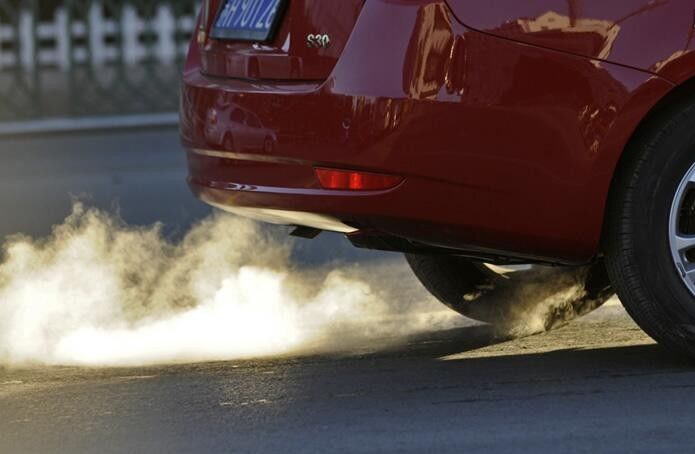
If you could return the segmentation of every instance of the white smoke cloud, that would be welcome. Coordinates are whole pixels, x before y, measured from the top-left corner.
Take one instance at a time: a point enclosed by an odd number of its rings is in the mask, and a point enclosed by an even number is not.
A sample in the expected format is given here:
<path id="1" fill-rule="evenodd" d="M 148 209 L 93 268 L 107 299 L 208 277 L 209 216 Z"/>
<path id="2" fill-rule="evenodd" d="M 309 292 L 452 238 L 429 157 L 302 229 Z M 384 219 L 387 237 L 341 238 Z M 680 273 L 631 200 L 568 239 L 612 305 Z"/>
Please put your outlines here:
<path id="1" fill-rule="evenodd" d="M 253 223 L 226 215 L 214 215 L 193 229 L 179 244 L 163 239 L 159 226 L 132 229 L 113 217 L 77 203 L 69 217 L 47 239 L 37 240 L 25 237 L 10 238 L 5 244 L 0 262 L 0 366 L 35 364 L 109 366 L 127 366 L 198 361 L 224 360 L 346 348 L 351 344 L 458 325 L 464 319 L 434 303 L 420 288 L 398 260 L 368 270 L 352 267 L 308 272 L 295 270 L 289 261 L 290 243 L 273 238 Z"/>

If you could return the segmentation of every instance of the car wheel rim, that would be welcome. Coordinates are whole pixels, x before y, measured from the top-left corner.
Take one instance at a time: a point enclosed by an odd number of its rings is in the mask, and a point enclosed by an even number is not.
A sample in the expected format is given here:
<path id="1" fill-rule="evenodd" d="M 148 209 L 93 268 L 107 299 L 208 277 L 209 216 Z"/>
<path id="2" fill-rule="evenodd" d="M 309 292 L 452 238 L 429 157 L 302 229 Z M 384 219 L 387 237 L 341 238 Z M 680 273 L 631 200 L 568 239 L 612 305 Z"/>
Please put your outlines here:
<path id="1" fill-rule="evenodd" d="M 686 174 L 679 186 L 674 199 L 670 214 L 669 231 L 671 252 L 679 274 L 693 296 L 695 296 L 695 165 L 693 165 Z"/>

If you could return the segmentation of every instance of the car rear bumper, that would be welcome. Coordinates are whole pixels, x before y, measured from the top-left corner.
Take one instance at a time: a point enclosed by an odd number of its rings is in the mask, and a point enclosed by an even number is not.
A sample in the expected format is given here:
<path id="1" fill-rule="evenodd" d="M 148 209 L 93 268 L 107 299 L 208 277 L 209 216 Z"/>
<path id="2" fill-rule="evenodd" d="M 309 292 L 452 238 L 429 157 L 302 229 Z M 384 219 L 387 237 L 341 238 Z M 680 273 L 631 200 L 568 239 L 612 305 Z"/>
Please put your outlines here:
<path id="1" fill-rule="evenodd" d="M 276 222 L 315 226 L 357 235 L 370 233 L 443 248 L 563 263 L 589 262 L 598 252 L 605 203 L 613 169 L 641 113 L 649 109 L 671 85 L 639 71 L 499 39 L 464 29 L 442 1 L 367 1 L 347 45 L 330 77 L 324 81 L 263 81 L 206 77 L 193 48 L 184 73 L 181 107 L 181 135 L 188 152 L 191 187 L 197 196 L 218 208 Z M 323 189 L 314 173 L 316 167 L 384 173 L 405 179 L 394 189 L 378 191 L 337 191 Z M 389 35 L 374 41 L 374 32 L 389 23 Z M 237 117 L 257 118 L 253 127 L 239 124 Z M 628 123 L 617 117 L 623 110 L 628 111 Z M 631 104 L 633 92 L 638 92 L 639 105 Z M 589 106 L 595 113 L 585 116 Z M 557 73 L 565 75 L 560 84 Z"/>

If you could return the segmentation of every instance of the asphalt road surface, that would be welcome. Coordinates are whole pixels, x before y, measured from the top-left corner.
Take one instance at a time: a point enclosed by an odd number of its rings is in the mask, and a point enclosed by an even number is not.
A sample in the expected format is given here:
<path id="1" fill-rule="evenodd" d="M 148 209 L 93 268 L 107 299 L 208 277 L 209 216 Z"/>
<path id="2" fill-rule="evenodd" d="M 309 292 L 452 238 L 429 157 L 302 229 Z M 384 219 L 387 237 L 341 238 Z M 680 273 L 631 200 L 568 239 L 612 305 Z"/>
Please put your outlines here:
<path id="1" fill-rule="evenodd" d="M 695 371 L 693 364 L 670 354 L 655 345 L 620 312 L 604 317 L 601 313 L 549 334 L 497 344 L 487 327 L 474 326 L 403 339 L 399 346 L 380 351 L 366 348 L 330 355 L 153 368 L 92 370 L 71 368 L 47 368 L 0 371 L 0 452 L 151 452 L 472 452 L 690 452 L 695 441 L 693 430 Z"/>
<path id="2" fill-rule="evenodd" d="M 3 215 L 0 221 L 0 235 L 4 236 L 15 233 L 46 235 L 53 224 L 61 222 L 70 212 L 73 199 L 80 198 L 91 206 L 118 213 L 130 224 L 141 225 L 164 222 L 169 233 L 184 231 L 194 222 L 207 214 L 208 210 L 190 195 L 186 183 L 185 157 L 175 128 L 124 130 L 25 135 L 0 138 L 0 209 Z"/>

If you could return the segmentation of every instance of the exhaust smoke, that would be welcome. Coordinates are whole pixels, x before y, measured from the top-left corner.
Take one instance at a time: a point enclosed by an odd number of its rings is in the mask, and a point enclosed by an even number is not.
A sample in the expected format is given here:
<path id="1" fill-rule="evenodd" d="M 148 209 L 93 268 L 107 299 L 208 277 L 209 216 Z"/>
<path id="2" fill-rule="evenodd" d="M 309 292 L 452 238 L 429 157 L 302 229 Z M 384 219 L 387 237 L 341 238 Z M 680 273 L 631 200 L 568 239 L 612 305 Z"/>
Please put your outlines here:
<path id="1" fill-rule="evenodd" d="M 288 261 L 291 248 L 287 239 L 278 240 L 252 222 L 225 215 L 214 215 L 191 230 L 181 242 L 173 243 L 162 237 L 160 226 L 131 228 L 115 217 L 76 203 L 70 216 L 48 238 L 40 240 L 20 236 L 7 239 L 0 262 L 0 365 L 11 366 L 36 364 L 53 365 L 124 366 L 236 359 L 345 349 L 363 342 L 460 325 L 463 320 L 456 314 L 438 306 L 419 288 L 403 263 L 394 260 L 365 269 L 357 266 L 333 267 L 329 270 L 298 270 Z"/>

